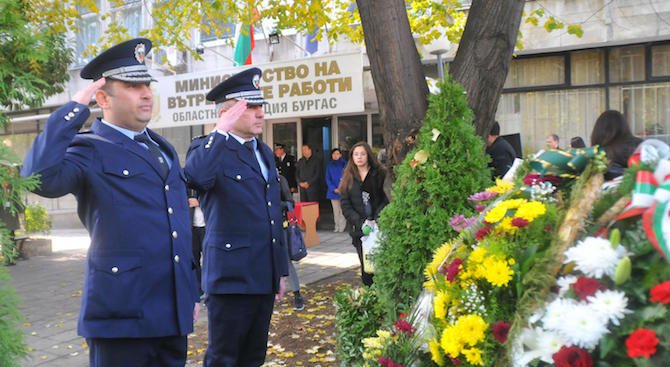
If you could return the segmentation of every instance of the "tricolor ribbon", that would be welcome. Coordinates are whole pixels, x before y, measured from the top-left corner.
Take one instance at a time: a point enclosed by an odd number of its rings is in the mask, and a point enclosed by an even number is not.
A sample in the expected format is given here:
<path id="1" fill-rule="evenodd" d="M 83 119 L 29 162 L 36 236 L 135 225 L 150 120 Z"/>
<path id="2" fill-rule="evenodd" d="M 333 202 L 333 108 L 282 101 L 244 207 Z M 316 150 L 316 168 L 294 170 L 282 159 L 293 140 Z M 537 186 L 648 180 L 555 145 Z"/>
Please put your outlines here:
<path id="1" fill-rule="evenodd" d="M 596 146 L 585 148 L 575 148 L 565 151 L 554 149 L 548 149 L 541 153 L 530 161 L 530 167 L 536 172 L 544 176 L 550 175 L 565 178 L 577 178 L 593 157 L 603 152 L 602 148 Z"/>
<path id="2" fill-rule="evenodd" d="M 637 172 L 635 185 L 632 193 L 630 202 L 626 210 L 616 218 L 617 220 L 642 215 L 642 222 L 643 228 L 651 244 L 663 255 L 666 260 L 670 260 L 670 146 L 660 141 L 651 139 L 642 143 L 636 150 L 629 160 L 629 166 L 636 164 L 644 163 L 649 166 L 655 165 L 654 171 L 642 170 Z"/>

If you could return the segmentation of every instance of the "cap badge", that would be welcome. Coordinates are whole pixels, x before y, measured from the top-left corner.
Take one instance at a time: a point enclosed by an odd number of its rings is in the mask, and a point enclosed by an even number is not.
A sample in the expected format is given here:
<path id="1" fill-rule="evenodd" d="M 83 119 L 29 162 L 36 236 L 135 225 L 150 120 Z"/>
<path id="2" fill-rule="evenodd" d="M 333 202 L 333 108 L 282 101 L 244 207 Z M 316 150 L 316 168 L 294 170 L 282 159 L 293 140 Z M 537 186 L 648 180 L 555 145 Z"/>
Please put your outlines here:
<path id="1" fill-rule="evenodd" d="M 260 88 L 260 75 L 256 74 L 258 75 L 254 75 L 252 79 L 252 83 L 255 88 L 258 89 Z"/>
<path id="2" fill-rule="evenodd" d="M 134 55 L 136 59 L 139 63 L 144 63 L 145 57 L 146 48 L 144 43 L 138 43 L 135 48 L 134 53 Z"/>

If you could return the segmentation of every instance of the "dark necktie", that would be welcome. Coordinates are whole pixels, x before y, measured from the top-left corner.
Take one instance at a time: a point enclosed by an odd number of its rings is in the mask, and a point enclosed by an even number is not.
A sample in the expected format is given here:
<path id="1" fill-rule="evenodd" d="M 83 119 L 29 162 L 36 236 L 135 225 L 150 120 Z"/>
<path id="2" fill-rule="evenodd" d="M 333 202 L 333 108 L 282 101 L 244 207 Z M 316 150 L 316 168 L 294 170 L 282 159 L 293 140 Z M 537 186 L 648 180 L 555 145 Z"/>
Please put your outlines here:
<path id="1" fill-rule="evenodd" d="M 242 144 L 252 153 L 253 158 L 256 163 L 258 169 L 262 172 L 261 168 L 256 156 L 254 149 L 253 141 L 246 141 Z"/>
<path id="2" fill-rule="evenodd" d="M 142 133 L 134 136 L 134 140 L 138 142 L 144 143 L 148 148 L 149 152 L 158 160 L 160 170 L 160 174 L 164 180 L 167 176 L 169 171 L 169 167 L 165 159 L 157 145 L 150 140 L 146 133 Z"/>

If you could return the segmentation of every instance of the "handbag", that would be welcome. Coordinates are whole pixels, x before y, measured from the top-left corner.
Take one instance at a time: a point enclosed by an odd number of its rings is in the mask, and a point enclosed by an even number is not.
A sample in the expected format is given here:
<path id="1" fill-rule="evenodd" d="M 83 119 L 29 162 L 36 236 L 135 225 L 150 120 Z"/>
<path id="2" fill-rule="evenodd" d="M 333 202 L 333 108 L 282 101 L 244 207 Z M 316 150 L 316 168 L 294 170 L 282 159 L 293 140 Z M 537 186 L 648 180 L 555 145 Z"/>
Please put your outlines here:
<path id="1" fill-rule="evenodd" d="M 287 214 L 288 227 L 286 228 L 287 234 L 289 256 L 291 261 L 298 261 L 307 256 L 307 249 L 303 237 L 302 231 L 298 223 L 297 218 L 293 212 L 290 210 Z"/>

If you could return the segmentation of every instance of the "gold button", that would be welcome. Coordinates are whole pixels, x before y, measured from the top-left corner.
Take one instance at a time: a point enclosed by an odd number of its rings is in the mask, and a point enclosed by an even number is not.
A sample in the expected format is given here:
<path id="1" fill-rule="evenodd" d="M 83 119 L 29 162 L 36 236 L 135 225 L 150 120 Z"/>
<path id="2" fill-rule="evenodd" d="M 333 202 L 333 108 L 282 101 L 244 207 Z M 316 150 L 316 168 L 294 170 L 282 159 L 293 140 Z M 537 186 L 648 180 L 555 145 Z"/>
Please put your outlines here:
<path id="1" fill-rule="evenodd" d="M 178 236 L 178 235 L 177 231 L 173 231 L 172 233 L 172 237 L 176 239 Z"/>
<path id="2" fill-rule="evenodd" d="M 173 210 L 170 206 L 168 209 L 168 213 L 171 214 L 173 214 Z"/>
<path id="3" fill-rule="evenodd" d="M 122 173 L 124 176 L 128 176 L 129 175 L 129 171 L 124 169 L 122 172 Z"/>
<path id="4" fill-rule="evenodd" d="M 119 269 L 117 269 L 119 268 L 115 266 L 111 268 L 112 273 L 117 273 Z"/>

